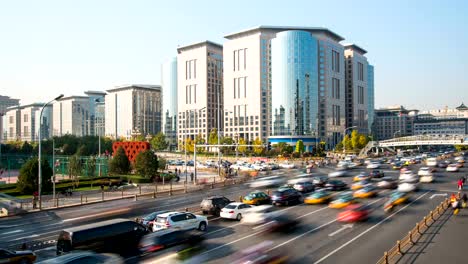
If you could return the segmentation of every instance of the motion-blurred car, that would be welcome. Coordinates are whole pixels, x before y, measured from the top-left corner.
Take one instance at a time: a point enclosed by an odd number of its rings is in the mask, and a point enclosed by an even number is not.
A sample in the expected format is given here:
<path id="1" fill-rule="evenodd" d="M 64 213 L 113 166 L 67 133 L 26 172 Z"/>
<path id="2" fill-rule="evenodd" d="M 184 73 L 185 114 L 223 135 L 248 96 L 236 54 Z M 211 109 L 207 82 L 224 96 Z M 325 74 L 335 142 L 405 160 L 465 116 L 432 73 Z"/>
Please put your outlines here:
<path id="1" fill-rule="evenodd" d="M 295 167 L 294 163 L 284 162 L 282 163 L 280 163 L 279 166 L 280 168 L 287 169 L 293 169 Z"/>
<path id="2" fill-rule="evenodd" d="M 400 192 L 411 192 L 416 191 L 418 187 L 417 184 L 413 183 L 405 182 L 399 184 L 397 190 Z"/>
<path id="3" fill-rule="evenodd" d="M 242 219 L 242 215 L 249 209 L 253 206 L 238 202 L 234 202 L 225 206 L 221 211 L 220 216 L 221 218 L 230 219 L 235 219 L 239 221 Z"/>
<path id="4" fill-rule="evenodd" d="M 143 237 L 140 242 L 139 247 L 140 252 L 144 254 L 154 252 L 160 250 L 165 249 L 172 246 L 187 243 L 194 244 L 198 244 L 204 240 L 203 233 L 195 230 L 163 230 L 158 232 L 148 234 Z"/>
<path id="5" fill-rule="evenodd" d="M 377 162 L 370 162 L 372 163 L 368 164 L 366 168 L 369 169 L 376 169 L 380 168 L 380 166 L 381 164 Z"/>
<path id="6" fill-rule="evenodd" d="M 434 182 L 434 177 L 432 173 L 429 174 L 427 174 L 422 176 L 421 175 L 419 181 L 422 183 L 430 183 Z"/>
<path id="7" fill-rule="evenodd" d="M 253 205 L 270 204 L 271 202 L 271 198 L 266 193 L 259 191 L 254 191 L 243 197 L 243 203 L 249 205 Z"/>
<path id="8" fill-rule="evenodd" d="M 358 190 L 362 188 L 367 185 L 372 184 L 369 182 L 371 181 L 366 180 L 362 181 L 356 182 L 351 185 L 351 190 L 354 190 L 352 191 Z"/>
<path id="9" fill-rule="evenodd" d="M 353 178 L 353 182 L 356 182 L 366 180 L 370 180 L 371 178 L 372 177 L 368 174 L 364 172 L 361 172 L 361 173 L 357 175 L 354 177 Z"/>
<path id="10" fill-rule="evenodd" d="M 399 175 L 399 181 L 405 183 L 415 183 L 419 182 L 419 177 L 415 174 L 410 171 L 407 171 Z"/>
<path id="11" fill-rule="evenodd" d="M 137 222 L 141 224 L 150 230 L 152 230 L 152 229 L 154 222 L 159 214 L 163 214 L 168 212 L 170 212 L 166 210 L 164 211 L 160 211 L 154 212 L 142 218 L 137 218 L 136 221 Z"/>
<path id="12" fill-rule="evenodd" d="M 325 189 L 332 191 L 339 191 L 347 189 L 347 184 L 344 182 L 340 180 L 329 180 L 324 186 Z"/>
<path id="13" fill-rule="evenodd" d="M 428 175 L 432 174 L 432 168 L 428 167 L 421 167 L 418 171 L 418 176 L 421 176 Z"/>
<path id="14" fill-rule="evenodd" d="M 403 166 L 403 163 L 402 162 L 399 162 L 395 163 L 392 167 L 392 169 L 396 170 L 400 170 Z"/>
<path id="15" fill-rule="evenodd" d="M 374 197 L 377 195 L 377 191 L 376 187 L 372 186 L 373 185 L 368 185 L 361 189 L 357 190 L 353 193 L 353 197 L 358 198 L 367 198 Z"/>
<path id="16" fill-rule="evenodd" d="M 446 171 L 449 172 L 457 172 L 459 171 L 459 167 L 455 164 L 451 164 L 447 166 Z"/>
<path id="17" fill-rule="evenodd" d="M 271 200 L 273 205 L 284 205 L 297 204 L 302 202 L 303 200 L 302 194 L 296 190 L 292 188 L 279 188 L 279 189 L 273 192 L 271 198 Z"/>
<path id="18" fill-rule="evenodd" d="M 409 198 L 408 194 L 405 192 L 395 191 L 390 194 L 389 199 L 393 204 L 394 205 L 399 205 L 408 202 Z"/>
<path id="19" fill-rule="evenodd" d="M 13 251 L 5 249 L 0 248 L 0 263 L 32 263 L 36 260 L 36 256 L 31 250 Z"/>
<path id="20" fill-rule="evenodd" d="M 369 173 L 369 174 L 371 178 L 380 178 L 384 177 L 384 172 L 380 170 L 374 170 Z"/>
<path id="21" fill-rule="evenodd" d="M 317 187 L 323 187 L 326 183 L 328 181 L 328 177 L 326 176 L 316 176 L 314 177 L 313 178 L 312 183 Z"/>
<path id="22" fill-rule="evenodd" d="M 304 182 L 300 182 L 293 185 L 293 188 L 300 192 L 304 193 L 308 193 L 309 192 L 314 191 L 315 188 L 312 182 L 308 181 Z"/>
<path id="23" fill-rule="evenodd" d="M 53 258 L 49 259 L 39 262 L 41 264 L 67 264 L 86 263 L 119 264 L 123 264 L 124 262 L 123 258 L 117 255 L 113 254 L 99 254 L 89 251 L 81 251 L 77 252 L 73 252 Z M 23 262 L 26 263 L 33 263 L 31 262 Z M 21 261 L 17 263 L 22 263 Z"/>
<path id="24" fill-rule="evenodd" d="M 118 190 L 126 190 L 136 188 L 138 185 L 135 183 L 126 183 L 117 187 Z"/>
<path id="25" fill-rule="evenodd" d="M 292 216 L 287 214 L 279 214 L 275 216 L 274 216 L 267 222 L 257 229 L 261 232 L 266 232 L 268 233 L 275 232 L 290 231 L 296 227 L 300 223 L 299 220 Z"/>
<path id="26" fill-rule="evenodd" d="M 385 189 L 392 189 L 397 188 L 398 184 L 397 180 L 392 177 L 383 177 L 385 178 L 381 178 L 381 180 L 376 183 L 376 185 L 378 188 Z"/>
<path id="27" fill-rule="evenodd" d="M 291 184 L 293 185 L 300 182 L 310 182 L 314 179 L 313 178 L 310 174 L 303 174 L 295 176 L 286 182 L 289 184 Z"/>
<path id="28" fill-rule="evenodd" d="M 264 188 L 274 186 L 278 186 L 284 183 L 285 182 L 284 178 L 283 178 L 279 176 L 271 176 L 267 177 L 259 178 L 249 183 L 250 188 Z"/>
<path id="29" fill-rule="evenodd" d="M 328 203 L 332 198 L 332 193 L 324 189 L 320 190 L 319 190 L 309 195 L 304 198 L 304 203 L 307 204 L 321 204 Z"/>
<path id="30" fill-rule="evenodd" d="M 457 161 L 456 163 L 455 163 L 458 168 L 460 168 L 464 167 L 464 162 Z"/>
<path id="31" fill-rule="evenodd" d="M 277 211 L 276 211 L 273 206 L 269 205 L 259 205 L 261 206 L 257 206 L 250 208 L 251 209 L 245 211 L 243 216 L 241 220 L 241 223 L 247 225 L 256 225 L 263 224 L 269 221 L 281 213 Z"/>
<path id="32" fill-rule="evenodd" d="M 223 196 L 209 196 L 211 197 L 204 198 L 200 204 L 200 208 L 203 214 L 210 214 L 214 215 L 219 216 L 222 209 L 223 208 L 230 203 L 234 202 Z"/>
<path id="33" fill-rule="evenodd" d="M 335 170 L 337 171 L 330 172 L 328 175 L 329 178 L 340 177 L 345 177 L 349 175 L 349 171 L 347 170 Z"/>
<path id="34" fill-rule="evenodd" d="M 278 250 L 270 251 L 273 246 L 273 241 L 264 241 L 254 245 L 233 255 L 232 261 L 229 263 L 236 264 L 265 264 L 269 263 L 273 264 L 283 264 L 287 263 L 288 257 L 287 255 L 281 252 L 281 250 L 276 249 Z"/>
<path id="35" fill-rule="evenodd" d="M 455 157 L 455 161 L 462 163 L 465 163 L 465 160 L 463 156 L 457 156 L 459 157 Z"/>
<path id="36" fill-rule="evenodd" d="M 349 193 L 344 193 L 340 195 L 334 200 L 329 203 L 329 207 L 331 208 L 338 209 L 344 208 L 356 202 L 356 201 L 351 192 L 347 192 Z"/>
<path id="37" fill-rule="evenodd" d="M 337 219 L 340 222 L 351 223 L 355 222 L 364 221 L 368 219 L 369 217 L 369 209 L 367 206 L 358 204 L 355 204 L 348 206 L 345 211 L 339 213 Z"/>
<path id="38" fill-rule="evenodd" d="M 186 230 L 193 229 L 197 229 L 201 231 L 207 231 L 208 221 L 207 217 L 186 212 L 169 212 L 167 213 L 158 215 L 156 221 L 153 225 L 153 232 L 165 229 Z"/>
<path id="39" fill-rule="evenodd" d="M 437 167 L 442 168 L 447 168 L 450 163 L 448 161 L 444 161 L 439 163 L 438 162 Z"/>

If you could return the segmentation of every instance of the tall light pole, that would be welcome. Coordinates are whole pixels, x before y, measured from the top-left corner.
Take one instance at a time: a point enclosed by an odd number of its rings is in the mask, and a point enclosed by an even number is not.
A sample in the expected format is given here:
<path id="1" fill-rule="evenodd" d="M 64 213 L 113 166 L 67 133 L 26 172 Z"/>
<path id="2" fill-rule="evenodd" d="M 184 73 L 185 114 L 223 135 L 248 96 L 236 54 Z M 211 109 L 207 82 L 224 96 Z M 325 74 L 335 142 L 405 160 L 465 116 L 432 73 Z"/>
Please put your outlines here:
<path id="1" fill-rule="evenodd" d="M 221 165 L 220 156 L 220 91 L 221 85 L 216 85 L 218 86 L 217 93 L 217 142 L 218 148 L 217 146 L 218 152 L 218 177 L 220 177 L 220 169 Z"/>
<path id="2" fill-rule="evenodd" d="M 102 176 L 101 169 L 101 135 L 100 137 L 101 128 L 99 126 L 99 128 L 94 130 L 97 132 L 98 140 L 98 172 L 100 178 Z M 96 116 L 96 104 L 101 102 L 99 97 L 98 99 L 95 99 L 95 108 L 94 112 L 95 116 L 95 122 L 94 126 L 96 129 L 96 122 L 98 118 Z"/>
<path id="3" fill-rule="evenodd" d="M 41 134 L 42 126 L 42 118 L 43 110 L 51 103 L 64 97 L 64 96 L 65 95 L 61 94 L 59 96 L 50 101 L 43 105 L 40 112 L 39 119 L 39 128 L 38 138 L 39 142 L 38 147 L 38 195 L 39 209 L 40 211 L 42 206 L 41 193 L 42 176 L 41 163 L 41 150 L 42 132 Z"/>
<path id="4" fill-rule="evenodd" d="M 395 138 L 396 134 L 401 134 L 401 130 L 397 130 L 399 131 L 395 131 L 393 134 L 393 138 Z"/>
<path id="5" fill-rule="evenodd" d="M 346 145 L 344 139 L 346 135 L 346 131 L 352 129 L 356 128 L 358 126 L 350 126 L 352 127 L 345 128 L 344 132 L 343 145 L 343 152 L 346 156 Z"/>

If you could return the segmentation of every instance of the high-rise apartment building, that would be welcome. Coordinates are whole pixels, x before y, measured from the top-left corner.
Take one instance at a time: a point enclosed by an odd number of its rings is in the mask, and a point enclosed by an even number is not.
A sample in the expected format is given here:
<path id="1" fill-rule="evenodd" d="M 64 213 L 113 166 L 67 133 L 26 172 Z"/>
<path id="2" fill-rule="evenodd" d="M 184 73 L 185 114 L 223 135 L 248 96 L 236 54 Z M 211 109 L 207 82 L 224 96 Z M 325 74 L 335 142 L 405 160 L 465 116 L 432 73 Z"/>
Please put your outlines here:
<path id="1" fill-rule="evenodd" d="M 162 130 L 166 137 L 167 142 L 169 142 L 171 149 L 177 147 L 177 123 L 178 107 L 177 66 L 177 59 L 178 58 L 174 57 L 164 63 L 161 68 L 161 81 L 163 102 L 162 105 L 163 108 L 162 113 Z"/>
<path id="2" fill-rule="evenodd" d="M 219 126 L 222 132 L 223 127 L 221 122 L 223 107 L 223 48 L 221 45 L 208 41 L 197 43 L 177 48 L 178 53 L 177 58 L 177 75 L 178 119 L 177 135 L 179 142 L 183 141 L 186 137 L 194 138 L 199 134 L 207 141 L 210 131 Z M 220 123 L 218 124 L 218 118 Z"/>
<path id="3" fill-rule="evenodd" d="M 346 109 L 346 127 L 356 127 L 359 133 L 369 134 L 368 117 L 369 101 L 368 78 L 369 80 L 368 71 L 369 69 L 367 59 L 364 55 L 368 52 L 355 44 L 345 44 L 345 63 L 346 87 L 345 91 Z"/>
<path id="4" fill-rule="evenodd" d="M 124 85 L 108 90 L 105 99 L 105 136 L 113 138 L 123 138 L 128 139 L 134 136 L 144 135 L 143 136 L 158 134 L 161 130 L 161 111 L 162 109 L 161 86 L 157 85 Z"/>
<path id="5" fill-rule="evenodd" d="M 281 106 L 276 104 L 287 103 L 280 100 L 289 100 L 288 105 L 283 105 L 285 118 L 289 116 L 282 127 L 284 134 L 288 130 L 290 135 L 297 134 L 316 134 L 315 138 L 326 142 L 330 148 L 340 141 L 345 127 L 345 97 L 344 92 L 345 74 L 344 47 L 339 43 L 344 38 L 325 28 L 260 26 L 254 28 L 230 34 L 225 36 L 228 40 L 224 45 L 225 134 L 234 138 L 238 136 L 251 140 L 258 136 L 265 142 L 269 136 L 275 137 L 275 114 L 281 119 Z M 305 95 L 308 90 L 311 101 L 301 106 L 297 99 L 295 103 L 293 98 L 298 98 L 296 89 L 300 95 Z M 278 80 L 276 88 L 272 88 L 272 80 Z M 301 56 L 307 56 L 312 60 L 306 60 Z M 302 118 L 298 118 L 300 113 L 304 114 Z M 281 87 L 284 83 L 289 88 Z M 271 68 L 276 68 L 274 73 Z M 287 111 L 286 107 L 292 108 Z M 276 127 L 281 126 L 278 122 Z"/>
<path id="6" fill-rule="evenodd" d="M 80 137 L 88 135 L 91 135 L 91 123 L 94 123 L 93 118 L 90 112 L 91 105 L 94 105 L 88 96 L 67 96 L 69 97 L 64 97 L 58 100 L 53 103 L 53 136 L 74 135 Z"/>
<path id="7" fill-rule="evenodd" d="M 368 122 L 367 120 L 369 134 L 374 134 L 374 131 L 372 130 L 373 126 L 375 113 L 374 114 L 375 104 L 374 81 L 374 66 L 369 64 L 368 63 L 367 76 L 367 82 L 368 88 L 367 93 L 368 107 L 367 112 L 368 110 Z"/>

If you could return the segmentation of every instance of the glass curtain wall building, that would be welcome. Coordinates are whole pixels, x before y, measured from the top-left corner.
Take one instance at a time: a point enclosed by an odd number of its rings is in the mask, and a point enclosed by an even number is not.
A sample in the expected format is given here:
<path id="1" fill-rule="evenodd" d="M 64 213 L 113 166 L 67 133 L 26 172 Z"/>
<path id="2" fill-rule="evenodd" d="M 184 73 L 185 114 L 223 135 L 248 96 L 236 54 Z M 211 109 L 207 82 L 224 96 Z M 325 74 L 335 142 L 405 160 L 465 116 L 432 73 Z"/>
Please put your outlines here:
<path id="1" fill-rule="evenodd" d="M 374 131 L 372 130 L 374 121 L 374 66 L 373 66 L 369 64 L 367 73 L 368 73 L 367 79 L 368 87 L 368 125 L 370 133 L 370 134 L 374 134 Z"/>
<path id="2" fill-rule="evenodd" d="M 297 30 L 291 30 L 278 33 L 275 39 L 271 40 L 272 70 L 272 114 L 272 136 L 315 136 L 317 129 L 318 97 L 318 40 L 312 36 L 309 32 Z"/>
<path id="3" fill-rule="evenodd" d="M 175 56 L 162 65 L 161 71 L 163 106 L 163 131 L 169 144 L 171 149 L 177 146 L 177 91 L 177 60 Z"/>

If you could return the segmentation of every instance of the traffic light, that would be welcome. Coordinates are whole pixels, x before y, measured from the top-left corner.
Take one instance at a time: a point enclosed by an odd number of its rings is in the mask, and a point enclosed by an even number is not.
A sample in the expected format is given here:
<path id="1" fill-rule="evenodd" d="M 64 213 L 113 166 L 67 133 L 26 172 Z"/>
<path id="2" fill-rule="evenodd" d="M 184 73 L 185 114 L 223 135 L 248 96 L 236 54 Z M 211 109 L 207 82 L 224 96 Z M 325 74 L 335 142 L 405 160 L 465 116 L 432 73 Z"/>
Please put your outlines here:
<path id="1" fill-rule="evenodd" d="M 271 151 L 271 142 L 268 142 L 267 149 L 269 151 Z"/>

